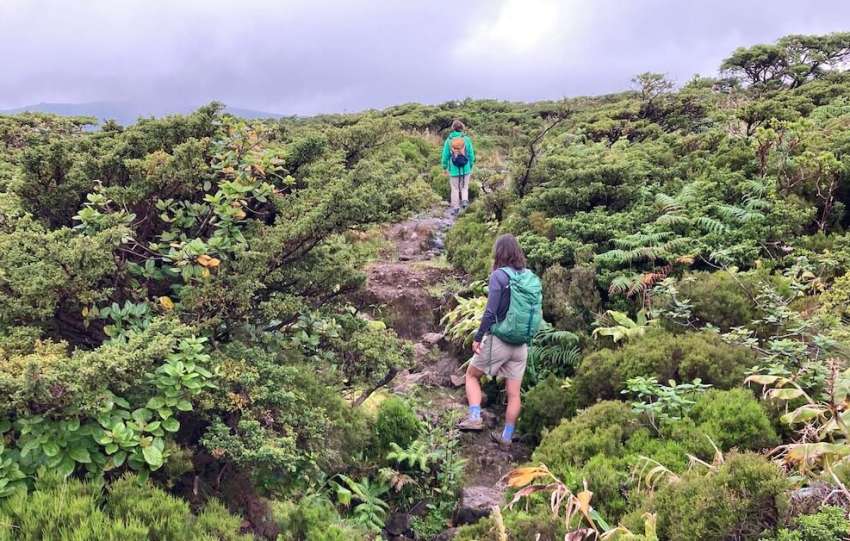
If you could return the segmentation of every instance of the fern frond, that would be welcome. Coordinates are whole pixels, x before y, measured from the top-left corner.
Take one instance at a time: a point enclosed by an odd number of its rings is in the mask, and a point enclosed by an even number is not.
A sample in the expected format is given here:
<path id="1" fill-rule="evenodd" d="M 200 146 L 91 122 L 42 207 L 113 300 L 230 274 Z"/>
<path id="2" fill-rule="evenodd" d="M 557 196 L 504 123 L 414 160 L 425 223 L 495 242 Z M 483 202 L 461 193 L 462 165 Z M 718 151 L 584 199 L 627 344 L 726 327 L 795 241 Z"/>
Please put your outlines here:
<path id="1" fill-rule="evenodd" d="M 610 295 L 623 294 L 630 290 L 632 286 L 637 280 L 637 275 L 632 275 L 628 276 L 624 275 L 619 275 L 612 280 L 608 290 Z"/>
<path id="2" fill-rule="evenodd" d="M 724 234 L 728 232 L 727 226 L 721 222 L 713 218 L 707 216 L 704 216 L 697 218 L 696 223 L 706 230 L 711 233 L 718 234 Z"/>
<path id="3" fill-rule="evenodd" d="M 654 223 L 658 225 L 664 226 L 687 225 L 691 224 L 691 219 L 686 216 L 679 214 L 668 213 L 660 216 L 656 219 Z"/>
<path id="4" fill-rule="evenodd" d="M 678 211 L 682 209 L 681 204 L 674 198 L 666 194 L 662 193 L 658 193 L 655 197 L 655 202 L 658 207 L 665 213 Z"/>

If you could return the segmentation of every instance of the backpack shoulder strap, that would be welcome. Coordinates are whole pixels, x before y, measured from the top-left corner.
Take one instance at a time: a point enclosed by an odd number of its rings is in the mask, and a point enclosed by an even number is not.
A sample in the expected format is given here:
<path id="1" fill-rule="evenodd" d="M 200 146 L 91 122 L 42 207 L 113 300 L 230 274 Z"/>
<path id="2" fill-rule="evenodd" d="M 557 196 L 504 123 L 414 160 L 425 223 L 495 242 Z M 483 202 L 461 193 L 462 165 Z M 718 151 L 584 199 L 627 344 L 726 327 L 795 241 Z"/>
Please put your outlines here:
<path id="1" fill-rule="evenodd" d="M 516 271 L 507 265 L 506 267 L 502 267 L 498 269 L 502 271 L 507 275 L 509 279 L 513 279 L 516 275 Z"/>

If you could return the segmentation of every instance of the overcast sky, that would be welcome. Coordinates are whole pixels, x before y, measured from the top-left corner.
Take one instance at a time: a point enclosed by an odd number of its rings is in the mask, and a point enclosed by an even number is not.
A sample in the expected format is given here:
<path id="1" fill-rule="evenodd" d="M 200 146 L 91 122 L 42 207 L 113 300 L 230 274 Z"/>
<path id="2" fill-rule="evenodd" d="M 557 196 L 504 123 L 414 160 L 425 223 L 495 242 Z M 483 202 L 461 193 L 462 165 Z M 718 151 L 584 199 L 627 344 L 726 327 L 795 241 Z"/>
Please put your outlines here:
<path id="1" fill-rule="evenodd" d="M 193 106 L 217 99 L 230 105 L 286 114 L 353 111 L 408 102 L 436 103 L 463 97 L 533 100 L 612 92 L 629 88 L 631 76 L 644 71 L 664 72 L 680 84 L 696 73 L 714 75 L 721 60 L 737 46 L 768 42 L 788 33 L 824 33 L 850 29 L 850 0 L 232 0 L 0 0 L 0 110 L 40 102 L 128 101 L 162 107 Z"/>

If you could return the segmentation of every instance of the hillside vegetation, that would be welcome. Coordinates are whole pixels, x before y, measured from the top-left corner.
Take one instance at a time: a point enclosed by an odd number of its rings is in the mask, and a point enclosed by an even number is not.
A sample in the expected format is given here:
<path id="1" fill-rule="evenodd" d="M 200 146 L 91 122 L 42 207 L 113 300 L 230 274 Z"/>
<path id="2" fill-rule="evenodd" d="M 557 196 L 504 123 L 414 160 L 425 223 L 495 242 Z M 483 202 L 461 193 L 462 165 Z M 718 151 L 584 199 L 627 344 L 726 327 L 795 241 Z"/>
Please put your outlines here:
<path id="1" fill-rule="evenodd" d="M 379 535 L 392 513 L 421 508 L 408 535 L 430 540 L 449 527 L 463 469 L 448 427 L 423 421 L 424 403 L 392 397 L 371 408 L 361 400 L 414 359 L 411 345 L 360 309 L 365 266 L 384 248 L 376 229 L 430 208 L 448 193 L 439 163 L 442 139 L 456 117 L 469 127 L 480 156 L 473 178 L 472 203 L 445 239 L 449 263 L 471 278 L 455 286 L 448 338 L 463 348 L 481 305 L 476 281 L 487 277 L 493 239 L 502 232 L 515 233 L 544 285 L 544 325 L 531 352 L 519 429 L 534 451 L 529 465 L 509 478 L 516 504 L 456 532 L 461 540 L 589 539 L 652 540 L 816 540 L 848 537 L 850 405 L 850 231 L 850 33 L 793 37 L 732 52 L 716 78 L 694 78 L 677 89 L 660 74 L 642 73 L 623 94 L 527 104 L 469 100 L 433 106 L 410 104 L 360 114 L 248 121 L 224 113 L 217 103 L 190 114 L 87 130 L 93 119 L 31 113 L 0 118 L 0 539 L 132 539 L 369 539 Z"/>

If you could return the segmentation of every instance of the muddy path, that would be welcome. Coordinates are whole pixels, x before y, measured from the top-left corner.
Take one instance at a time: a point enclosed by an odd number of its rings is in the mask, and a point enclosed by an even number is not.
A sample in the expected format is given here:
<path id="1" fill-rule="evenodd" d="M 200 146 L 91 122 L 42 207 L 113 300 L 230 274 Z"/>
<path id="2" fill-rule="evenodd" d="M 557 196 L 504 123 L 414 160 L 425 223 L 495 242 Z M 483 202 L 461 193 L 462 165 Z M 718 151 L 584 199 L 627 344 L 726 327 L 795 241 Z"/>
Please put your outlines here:
<path id="1" fill-rule="evenodd" d="M 444 252 L 445 236 L 455 220 L 446 207 L 440 206 L 418 216 L 386 228 L 384 232 L 389 247 L 380 258 L 367 267 L 367 282 L 361 301 L 368 312 L 384 321 L 402 337 L 414 343 L 414 363 L 412 367 L 397 374 L 387 387 L 393 393 L 404 396 L 415 396 L 426 418 L 450 415 L 461 418 L 467 409 L 463 385 L 464 365 L 470 354 L 467 350 L 459 351 L 445 340 L 439 321 L 453 295 L 467 278 L 446 262 Z M 501 428 L 505 406 L 497 400 L 494 404 L 483 404 L 483 414 L 487 427 L 483 432 L 460 433 L 461 454 L 466 460 L 463 484 L 454 518 L 454 524 L 470 523 L 488 514 L 493 505 L 504 504 L 505 487 L 500 481 L 507 472 L 528 458 L 530 450 L 520 442 L 515 442 L 510 451 L 503 451 L 489 439 L 489 431 Z"/>

